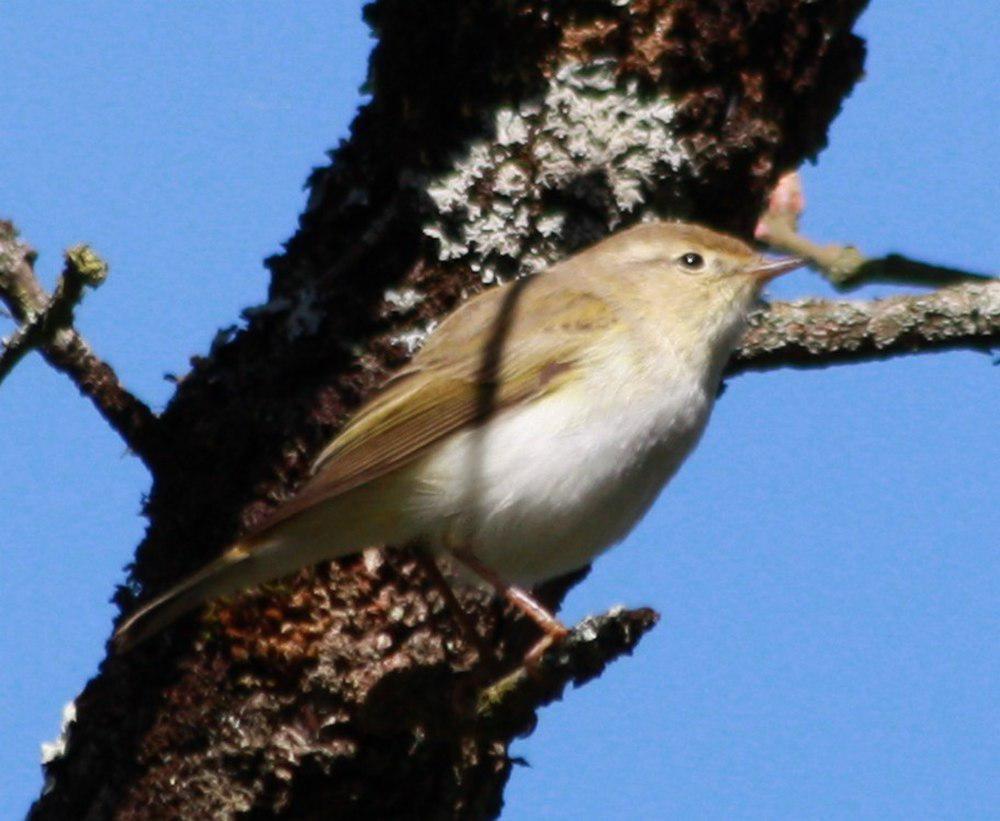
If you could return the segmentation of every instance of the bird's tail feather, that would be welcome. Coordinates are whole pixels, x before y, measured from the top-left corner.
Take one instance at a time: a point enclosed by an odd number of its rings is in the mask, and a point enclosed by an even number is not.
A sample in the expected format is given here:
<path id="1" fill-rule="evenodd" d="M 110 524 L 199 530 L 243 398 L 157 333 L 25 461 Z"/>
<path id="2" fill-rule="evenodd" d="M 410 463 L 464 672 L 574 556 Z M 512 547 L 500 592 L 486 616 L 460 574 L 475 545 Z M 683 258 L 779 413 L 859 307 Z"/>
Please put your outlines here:
<path id="1" fill-rule="evenodd" d="M 208 601 L 268 581 L 282 577 L 310 564 L 351 554 L 368 545 L 399 541 L 397 535 L 378 513 L 379 494 L 348 494 L 338 502 L 318 505 L 281 522 L 277 528 L 269 528 L 246 537 L 229 548 L 218 558 L 141 607 L 124 621 L 115 633 L 114 644 L 119 651 L 124 651 L 155 634 L 189 611 Z"/>
<path id="2" fill-rule="evenodd" d="M 258 581 L 260 559 L 256 550 L 237 544 L 221 556 L 141 607 L 127 618 L 117 629 L 113 639 L 116 651 L 123 652 L 150 637 L 172 623 L 181 616 L 208 600 L 229 594 Z"/>

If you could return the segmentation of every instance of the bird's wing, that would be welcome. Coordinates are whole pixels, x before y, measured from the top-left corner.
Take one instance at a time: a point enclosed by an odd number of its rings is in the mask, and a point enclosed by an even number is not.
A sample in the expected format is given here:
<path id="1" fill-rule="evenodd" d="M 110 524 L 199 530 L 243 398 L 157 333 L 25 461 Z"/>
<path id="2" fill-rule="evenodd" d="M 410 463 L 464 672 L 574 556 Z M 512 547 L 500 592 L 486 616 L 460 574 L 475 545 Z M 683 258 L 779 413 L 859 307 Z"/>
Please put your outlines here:
<path id="1" fill-rule="evenodd" d="M 604 299 L 583 289 L 556 290 L 546 274 L 488 291 L 465 304 L 441 324 L 420 353 L 356 414 L 314 462 L 311 476 L 296 495 L 279 507 L 261 529 L 266 530 L 291 516 L 400 468 L 455 431 L 475 425 L 504 409 L 540 398 L 573 378 L 596 334 L 611 333 L 620 325 L 616 312 Z"/>

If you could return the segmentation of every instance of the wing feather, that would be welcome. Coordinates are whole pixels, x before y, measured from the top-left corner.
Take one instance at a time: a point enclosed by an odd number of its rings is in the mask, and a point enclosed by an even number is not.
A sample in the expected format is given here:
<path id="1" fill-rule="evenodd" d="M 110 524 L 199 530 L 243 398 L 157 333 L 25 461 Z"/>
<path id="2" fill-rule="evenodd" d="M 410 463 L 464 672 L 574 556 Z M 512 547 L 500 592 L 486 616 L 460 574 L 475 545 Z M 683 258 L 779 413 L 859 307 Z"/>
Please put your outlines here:
<path id="1" fill-rule="evenodd" d="M 595 332 L 610 331 L 619 323 L 615 311 L 605 300 L 587 291 L 552 289 L 548 274 L 494 289 L 474 298 L 444 321 L 409 365 L 389 380 L 380 392 L 361 408 L 314 462 L 311 476 L 295 496 L 280 506 L 260 530 L 265 530 L 295 514 L 387 474 L 412 461 L 453 432 L 482 423 L 490 416 L 515 405 L 536 400 L 572 378 L 577 364 L 584 357 Z"/>

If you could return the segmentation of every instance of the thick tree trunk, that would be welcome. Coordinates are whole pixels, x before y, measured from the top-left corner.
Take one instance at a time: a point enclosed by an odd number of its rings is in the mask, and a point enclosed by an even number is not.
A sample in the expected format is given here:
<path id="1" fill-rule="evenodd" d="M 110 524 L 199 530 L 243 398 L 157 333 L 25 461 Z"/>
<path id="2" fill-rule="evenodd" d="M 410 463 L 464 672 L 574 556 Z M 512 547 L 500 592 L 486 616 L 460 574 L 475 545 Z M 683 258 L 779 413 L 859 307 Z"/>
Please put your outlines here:
<path id="1" fill-rule="evenodd" d="M 775 177 L 823 148 L 827 126 L 862 70 L 863 43 L 849 32 L 864 0 L 732 0 L 710 4 L 689 0 L 376 0 L 366 11 L 379 39 L 370 64 L 371 101 L 359 112 L 350 137 L 310 179 L 311 198 L 285 253 L 268 261 L 273 275 L 268 304 L 247 312 L 248 326 L 195 361 L 158 425 L 147 537 L 138 549 L 130 586 L 117 594 L 124 611 L 205 562 L 295 486 L 315 452 L 360 401 L 414 350 L 440 317 L 467 295 L 495 281 L 537 269 L 649 213 L 696 220 L 749 236 Z M 574 643 L 535 680 L 518 675 L 483 693 L 497 675 L 477 663 L 425 573 L 406 551 L 388 550 L 334 563 L 212 608 L 123 657 L 109 656 L 78 700 L 65 754 L 49 764 L 47 790 L 32 811 L 36 818 L 296 817 L 488 817 L 498 814 L 510 766 L 508 743 L 533 727 L 535 709 L 569 681 L 595 675 L 612 656 L 630 649 L 655 618 L 646 611 L 613 614 L 574 634 Z M 501 653 L 501 671 L 515 668 L 534 631 L 476 592 L 463 598 L 480 631 Z"/>

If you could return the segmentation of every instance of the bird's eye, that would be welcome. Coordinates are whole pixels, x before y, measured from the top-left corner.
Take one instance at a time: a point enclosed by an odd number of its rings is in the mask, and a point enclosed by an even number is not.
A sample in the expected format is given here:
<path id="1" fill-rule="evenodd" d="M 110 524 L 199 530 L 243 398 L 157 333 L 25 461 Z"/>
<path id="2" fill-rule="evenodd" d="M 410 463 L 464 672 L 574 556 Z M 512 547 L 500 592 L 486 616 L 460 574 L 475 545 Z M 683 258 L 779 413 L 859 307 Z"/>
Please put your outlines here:
<path id="1" fill-rule="evenodd" d="M 700 254 L 693 252 L 688 252 L 679 257 L 678 260 L 683 267 L 692 271 L 701 269 L 704 265 L 704 258 Z"/>

